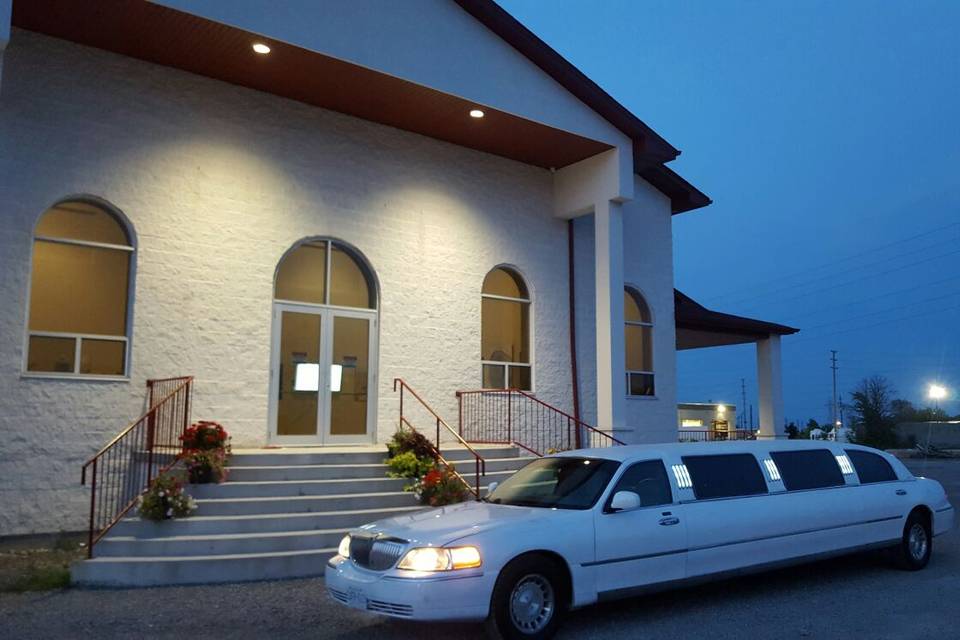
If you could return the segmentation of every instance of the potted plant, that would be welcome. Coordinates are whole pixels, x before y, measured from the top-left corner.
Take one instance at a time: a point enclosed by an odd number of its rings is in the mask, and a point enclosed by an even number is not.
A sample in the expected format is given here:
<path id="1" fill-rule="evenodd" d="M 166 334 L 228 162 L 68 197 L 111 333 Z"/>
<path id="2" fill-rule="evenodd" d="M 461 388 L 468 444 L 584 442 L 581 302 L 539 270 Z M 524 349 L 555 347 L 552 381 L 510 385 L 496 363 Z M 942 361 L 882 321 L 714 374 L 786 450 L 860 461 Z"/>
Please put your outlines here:
<path id="1" fill-rule="evenodd" d="M 437 507 L 466 501 L 469 491 L 457 476 L 452 466 L 448 467 L 437 465 L 423 476 L 418 483 L 414 491 L 422 504 Z"/>
<path id="2" fill-rule="evenodd" d="M 142 518 L 155 521 L 187 517 L 196 509 L 196 505 L 192 497 L 184 491 L 182 477 L 177 474 L 166 472 L 151 481 L 149 489 L 138 500 L 138 512 Z"/>
<path id="3" fill-rule="evenodd" d="M 189 482 L 193 484 L 217 483 L 225 481 L 227 474 L 226 463 L 230 452 L 229 435 L 225 429 L 218 423 L 211 421 L 200 421 L 191 425 L 180 438 L 183 448 L 180 458 L 185 464 L 188 474 Z"/>

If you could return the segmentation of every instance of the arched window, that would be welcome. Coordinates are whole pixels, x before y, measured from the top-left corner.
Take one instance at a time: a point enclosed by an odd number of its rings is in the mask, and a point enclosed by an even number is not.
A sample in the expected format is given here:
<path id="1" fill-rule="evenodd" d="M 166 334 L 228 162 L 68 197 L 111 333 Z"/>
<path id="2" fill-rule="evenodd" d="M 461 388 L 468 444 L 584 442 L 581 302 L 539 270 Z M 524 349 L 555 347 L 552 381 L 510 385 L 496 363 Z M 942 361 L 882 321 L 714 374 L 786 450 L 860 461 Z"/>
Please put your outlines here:
<path id="1" fill-rule="evenodd" d="M 626 286 L 624 294 L 625 342 L 625 361 L 627 394 L 631 396 L 651 396 L 655 395 L 653 360 L 653 324 L 650 310 L 643 296 L 634 288 Z"/>
<path id="2" fill-rule="evenodd" d="M 28 338 L 24 368 L 26 372 L 48 375 L 126 376 L 129 364 L 130 300 L 132 291 L 133 241 L 125 225 L 118 216 L 105 207 L 88 201 L 68 200 L 57 204 L 42 214 L 35 229 L 29 299 Z"/>
<path id="3" fill-rule="evenodd" d="M 334 241 L 316 240 L 300 244 L 284 257 L 278 268 L 275 284 L 275 299 L 281 301 L 302 302 L 335 306 L 372 309 L 376 308 L 376 287 L 369 272 L 349 248 Z"/>
<path id="4" fill-rule="evenodd" d="M 484 388 L 510 388 L 530 390 L 532 386 L 529 328 L 530 308 L 530 296 L 523 280 L 514 270 L 504 267 L 497 267 L 488 273 L 484 280 L 482 290 L 481 346 L 482 368 L 482 384 Z"/>

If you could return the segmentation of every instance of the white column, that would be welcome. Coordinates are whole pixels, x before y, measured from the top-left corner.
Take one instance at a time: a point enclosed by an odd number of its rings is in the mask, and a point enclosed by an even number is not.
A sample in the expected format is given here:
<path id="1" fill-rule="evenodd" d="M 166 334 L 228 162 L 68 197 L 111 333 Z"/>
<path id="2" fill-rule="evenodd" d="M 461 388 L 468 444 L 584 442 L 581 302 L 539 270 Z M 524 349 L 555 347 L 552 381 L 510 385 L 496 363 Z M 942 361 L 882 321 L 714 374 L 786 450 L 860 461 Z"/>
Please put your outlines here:
<path id="1" fill-rule="evenodd" d="M 595 259 L 597 391 L 597 428 L 618 431 L 624 429 L 625 404 L 626 400 L 623 292 L 623 222 L 621 205 L 616 202 L 605 200 L 595 204 L 594 226 L 595 238 Z"/>
<path id="2" fill-rule="evenodd" d="M 771 438 L 783 435 L 782 430 L 784 416 L 782 390 L 781 345 L 780 336 L 772 335 L 765 339 L 757 342 L 757 365 L 759 400 L 759 430 L 758 437 L 765 438 Z"/>

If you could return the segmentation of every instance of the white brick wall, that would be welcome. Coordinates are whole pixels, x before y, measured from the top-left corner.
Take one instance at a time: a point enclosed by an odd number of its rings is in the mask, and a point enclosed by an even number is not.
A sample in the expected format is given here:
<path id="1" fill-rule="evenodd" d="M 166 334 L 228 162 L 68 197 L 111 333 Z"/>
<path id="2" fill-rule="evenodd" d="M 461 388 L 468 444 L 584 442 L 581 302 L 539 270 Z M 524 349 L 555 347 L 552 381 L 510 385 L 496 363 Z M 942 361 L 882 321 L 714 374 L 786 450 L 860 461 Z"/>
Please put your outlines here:
<path id="1" fill-rule="evenodd" d="M 83 527 L 87 495 L 79 485 L 80 463 L 142 410 L 145 378 L 187 374 L 197 375 L 194 417 L 222 420 L 238 445 L 261 445 L 266 438 L 272 284 L 277 260 L 295 241 L 314 235 L 338 237 L 360 249 L 370 261 L 382 286 L 378 428 L 381 438 L 393 430 L 398 411 L 390 379 L 403 376 L 456 425 L 455 390 L 480 386 L 480 287 L 487 270 L 500 263 L 515 264 L 527 277 L 534 299 L 536 388 L 543 399 L 570 410 L 566 222 L 551 217 L 551 177 L 547 171 L 254 91 L 22 31 L 15 31 L 6 55 L 0 110 L 0 299 L 0 439 L 0 535 Z M 37 216 L 55 200 L 71 194 L 94 194 L 114 204 L 132 221 L 139 241 L 131 382 L 91 382 L 20 378 L 31 233 Z"/>
<path id="2" fill-rule="evenodd" d="M 222 420 L 238 445 L 263 445 L 267 432 L 272 277 L 281 254 L 303 237 L 330 235 L 362 250 L 375 271 L 381 287 L 378 430 L 381 440 L 393 431 L 398 409 L 391 378 L 404 377 L 456 425 L 455 390 L 480 386 L 480 288 L 485 273 L 499 263 L 515 265 L 527 279 L 534 303 L 534 359 L 538 396 L 571 412 L 566 222 L 551 217 L 551 176 L 547 171 L 280 98 L 23 31 L 14 31 L 5 59 L 0 105 L 0 438 L 0 535 L 84 528 L 88 494 L 78 485 L 81 462 L 143 410 L 145 379 L 183 374 L 197 375 L 194 417 Z M 32 379 L 20 377 L 32 227 L 40 213 L 56 200 L 72 194 L 95 194 L 116 206 L 132 221 L 138 240 L 131 382 L 96 382 Z M 638 179 L 637 200 L 624 206 L 626 279 L 644 291 L 656 317 L 655 352 L 658 399 L 628 401 L 628 419 L 638 441 L 674 439 L 676 427 L 672 277 L 669 204 L 663 196 Z M 596 422 L 591 219 L 577 220 L 578 347 L 584 419 Z"/>

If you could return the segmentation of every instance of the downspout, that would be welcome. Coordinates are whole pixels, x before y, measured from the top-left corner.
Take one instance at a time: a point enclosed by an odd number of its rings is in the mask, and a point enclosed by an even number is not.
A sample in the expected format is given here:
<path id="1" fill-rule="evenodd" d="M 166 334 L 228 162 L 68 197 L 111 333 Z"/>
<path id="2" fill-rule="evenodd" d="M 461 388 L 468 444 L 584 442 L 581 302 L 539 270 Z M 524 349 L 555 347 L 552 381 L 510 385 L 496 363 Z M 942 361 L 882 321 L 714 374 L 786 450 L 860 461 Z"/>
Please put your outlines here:
<path id="1" fill-rule="evenodd" d="M 570 218 L 568 222 L 568 289 L 569 293 L 570 343 L 572 386 L 573 414 L 576 420 L 580 422 L 579 381 L 577 359 L 575 317 L 576 312 L 575 297 L 575 265 L 574 234 L 574 219 Z"/>

